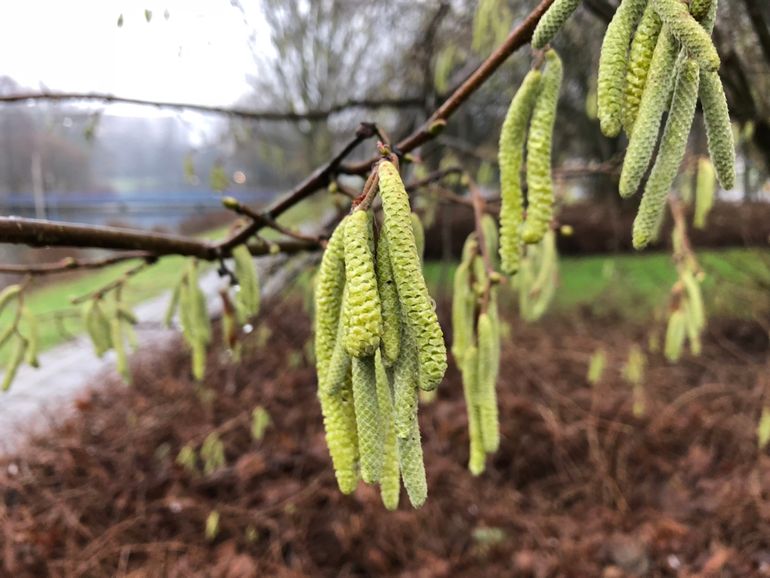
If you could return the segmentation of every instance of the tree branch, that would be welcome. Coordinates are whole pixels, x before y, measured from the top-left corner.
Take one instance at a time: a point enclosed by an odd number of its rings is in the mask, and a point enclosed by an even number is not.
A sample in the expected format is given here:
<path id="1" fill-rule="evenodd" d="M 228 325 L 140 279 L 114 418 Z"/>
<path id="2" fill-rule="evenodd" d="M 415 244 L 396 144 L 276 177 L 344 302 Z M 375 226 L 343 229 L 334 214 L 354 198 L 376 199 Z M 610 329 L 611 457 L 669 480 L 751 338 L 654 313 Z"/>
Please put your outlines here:
<path id="1" fill-rule="evenodd" d="M 0 103 L 15 103 L 35 101 L 97 101 L 108 104 L 119 103 L 152 106 L 160 108 L 181 109 L 227 116 L 256 121 L 300 121 L 305 120 L 318 121 L 351 109 L 408 108 L 420 108 L 423 104 L 423 99 L 416 97 L 372 99 L 352 99 L 323 109 L 304 112 L 259 110 L 252 110 L 236 107 L 212 106 L 190 103 L 163 102 L 98 93 L 54 92 L 26 92 L 0 96 Z"/>
<path id="2" fill-rule="evenodd" d="M 65 258 L 57 262 L 40 264 L 18 264 L 0 265 L 0 274 L 10 274 L 19 275 L 23 274 L 35 276 L 67 272 L 79 269 L 98 269 L 130 260 L 141 259 L 152 260 L 157 257 L 151 253 L 143 251 L 129 252 L 98 259 L 88 260 L 82 260 L 71 257 Z"/>

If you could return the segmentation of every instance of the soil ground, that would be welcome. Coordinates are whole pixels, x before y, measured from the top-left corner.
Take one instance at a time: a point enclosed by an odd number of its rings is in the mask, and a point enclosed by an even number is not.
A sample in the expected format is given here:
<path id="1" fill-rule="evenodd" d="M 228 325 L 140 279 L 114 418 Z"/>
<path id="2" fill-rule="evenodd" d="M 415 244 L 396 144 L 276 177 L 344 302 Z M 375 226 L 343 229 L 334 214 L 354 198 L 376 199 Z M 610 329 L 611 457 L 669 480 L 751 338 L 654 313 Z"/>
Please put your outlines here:
<path id="1" fill-rule="evenodd" d="M 427 505 L 412 511 L 403 492 L 398 512 L 384 511 L 376 488 L 362 486 L 350 497 L 337 491 L 323 436 L 312 365 L 304 352 L 311 332 L 299 302 L 289 300 L 263 307 L 269 313 L 249 339 L 242 364 L 233 368 L 220 350 L 211 352 L 204 386 L 196 386 L 189 377 L 189 358 L 181 343 L 134 360 L 134 386 L 127 388 L 116 381 L 78 401 L 78 415 L 0 463 L 0 576 L 168 576 L 172 577 L 323 576 L 495 577 L 770 576 L 770 456 L 757 450 L 756 427 L 763 400 L 770 391 L 770 350 L 767 328 L 751 321 L 711 321 L 702 356 L 670 365 L 658 354 L 649 354 L 643 388 L 635 393 L 645 404 L 643 415 L 633 415 L 634 393 L 621 374 L 632 343 L 647 344 L 648 333 L 607 318 L 553 318 L 531 327 L 517 322 L 504 344 L 500 392 L 502 445 L 478 479 L 467 472 L 467 425 L 459 375 L 452 364 L 436 401 L 420 408 L 429 489 Z M 226 464 L 212 473 L 192 473 L 175 462 L 186 443 L 197 447 L 215 430 L 224 444 Z M 593 387 L 585 381 L 589 358 L 599 346 L 608 350 L 608 367 L 601 382 Z M 251 410 L 264 406 L 273 420 L 260 442 L 250 436 Z M 214 510 L 220 515 L 216 536 L 205 536 L 206 520 Z"/>

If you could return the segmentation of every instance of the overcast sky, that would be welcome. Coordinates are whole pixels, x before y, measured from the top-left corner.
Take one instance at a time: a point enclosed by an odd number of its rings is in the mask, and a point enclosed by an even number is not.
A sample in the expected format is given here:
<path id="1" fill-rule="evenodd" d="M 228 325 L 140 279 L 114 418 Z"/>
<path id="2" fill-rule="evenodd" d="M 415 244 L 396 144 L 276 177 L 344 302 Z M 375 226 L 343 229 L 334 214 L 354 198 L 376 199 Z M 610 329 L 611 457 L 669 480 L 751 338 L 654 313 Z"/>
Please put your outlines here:
<path id="1" fill-rule="evenodd" d="M 268 32 L 259 12 L 259 0 L 249 0 L 248 26 L 244 22 L 243 14 L 226 0 L 1 0 L 0 5 L 0 75 L 10 76 L 25 86 L 33 88 L 43 86 L 51 90 L 112 93 L 119 96 L 220 105 L 229 105 L 248 89 L 246 76 L 255 72 L 249 37 L 254 32 L 253 43 L 258 51 L 270 50 Z M 145 20 L 145 8 L 152 11 L 151 23 Z M 116 26 L 121 13 L 123 17 L 123 27 Z"/>

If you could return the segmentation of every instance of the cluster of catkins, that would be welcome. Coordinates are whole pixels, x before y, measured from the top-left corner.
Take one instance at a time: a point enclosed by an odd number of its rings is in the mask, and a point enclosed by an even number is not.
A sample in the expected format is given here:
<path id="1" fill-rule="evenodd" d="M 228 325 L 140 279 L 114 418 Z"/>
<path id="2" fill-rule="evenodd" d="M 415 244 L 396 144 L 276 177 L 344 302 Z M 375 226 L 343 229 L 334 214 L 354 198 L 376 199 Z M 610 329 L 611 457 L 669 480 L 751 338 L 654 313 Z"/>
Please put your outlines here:
<path id="1" fill-rule="evenodd" d="M 552 230 L 548 230 L 540 244 L 527 246 L 518 273 L 513 277 L 512 284 L 519 294 L 519 311 L 522 318 L 528 322 L 534 322 L 540 319 L 546 311 L 555 294 L 558 280 L 558 256 L 556 242 L 556 233 Z"/>
<path id="2" fill-rule="evenodd" d="M 468 418 L 470 444 L 468 468 L 476 476 L 485 470 L 486 455 L 497 451 L 500 440 L 496 384 L 499 372 L 500 358 L 501 327 L 498 312 L 497 285 L 498 279 L 488 271 L 477 234 L 473 232 L 465 242 L 461 261 L 454 278 L 452 313 L 453 338 L 452 353 L 461 371 Z M 497 233 L 495 221 L 486 214 L 482 220 L 482 230 L 488 257 L 495 254 L 497 247 Z"/>
<path id="3" fill-rule="evenodd" d="M 443 334 L 423 276 L 420 253 L 408 197 L 396 165 L 383 159 L 377 167 L 384 219 L 376 243 L 372 213 L 361 204 L 341 221 L 329 240 L 316 279 L 315 310 L 315 351 L 319 386 L 318 394 L 324 419 L 326 439 L 340 490 L 345 494 L 353 492 L 360 478 L 369 484 L 379 483 L 383 502 L 389 510 L 397 507 L 402 479 L 413 507 L 420 507 L 428 496 L 417 413 L 419 390 L 432 391 L 442 379 L 447 365 Z"/>
<path id="4" fill-rule="evenodd" d="M 620 193 L 624 198 L 635 194 L 649 170 L 641 204 L 633 227 L 633 243 L 636 248 L 643 248 L 654 239 L 663 214 L 668 193 L 683 159 L 698 99 L 702 105 L 709 150 L 719 182 L 726 189 L 733 188 L 735 180 L 735 151 L 727 103 L 718 71 L 720 60 L 711 38 L 717 14 L 717 0 L 622 0 L 605 34 L 599 64 L 598 89 L 598 115 L 603 133 L 613 138 L 624 129 L 629 141 L 620 181 Z M 533 47 L 544 47 L 578 5 L 577 0 L 556 0 L 541 20 L 534 34 Z M 660 128 L 666 111 L 668 115 L 658 146 Z"/>
<path id="5" fill-rule="evenodd" d="M 9 344 L 13 346 L 8 362 L 5 368 L 0 390 L 5 391 L 9 389 L 21 365 L 25 363 L 34 368 L 39 367 L 38 354 L 38 338 L 37 319 L 23 303 L 23 285 L 15 284 L 7 287 L 0 292 L 0 315 L 7 309 L 15 305 L 14 321 L 0 333 L 0 349 Z"/>
<path id="6" fill-rule="evenodd" d="M 512 101 L 502 127 L 499 145 L 499 159 L 501 184 L 500 243 L 501 270 L 508 275 L 515 274 L 519 267 L 524 244 L 538 244 L 550 228 L 553 210 L 553 187 L 551 169 L 552 140 L 558 97 L 563 75 L 561 59 L 553 49 L 545 52 L 543 72 L 534 68 L 527 75 Z M 525 217 L 521 175 L 526 140 L 526 178 L 528 193 L 528 203 Z"/>
<path id="7" fill-rule="evenodd" d="M 96 297 L 88 300 L 83 307 L 83 318 L 84 326 L 92 342 L 97 357 L 101 357 L 109 350 L 114 350 L 116 355 L 116 369 L 126 382 L 132 382 L 127 360 L 126 341 L 135 345 L 136 339 L 133 327 L 138 321 L 131 310 L 120 301 L 120 291 L 115 293 L 114 303 L 110 306 L 104 305 L 102 297 Z"/>

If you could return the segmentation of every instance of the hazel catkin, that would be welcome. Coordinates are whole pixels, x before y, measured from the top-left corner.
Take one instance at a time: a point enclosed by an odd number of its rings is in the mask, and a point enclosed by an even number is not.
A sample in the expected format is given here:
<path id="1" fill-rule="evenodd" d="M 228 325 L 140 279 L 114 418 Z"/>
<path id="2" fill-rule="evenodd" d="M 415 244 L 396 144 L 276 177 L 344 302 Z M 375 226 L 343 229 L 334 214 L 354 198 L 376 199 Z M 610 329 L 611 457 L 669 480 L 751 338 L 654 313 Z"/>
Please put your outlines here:
<path id="1" fill-rule="evenodd" d="M 647 80 L 652 58 L 662 25 L 660 19 L 652 6 L 648 5 L 634 34 L 629 53 L 624 93 L 623 112 L 623 126 L 626 134 L 631 135 L 635 124 Z"/>
<path id="2" fill-rule="evenodd" d="M 545 47 L 562 27 L 575 10 L 580 2 L 580 0 L 556 0 L 542 16 L 533 34 L 532 41 L 532 47 L 539 50 Z"/>

